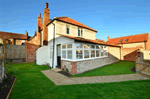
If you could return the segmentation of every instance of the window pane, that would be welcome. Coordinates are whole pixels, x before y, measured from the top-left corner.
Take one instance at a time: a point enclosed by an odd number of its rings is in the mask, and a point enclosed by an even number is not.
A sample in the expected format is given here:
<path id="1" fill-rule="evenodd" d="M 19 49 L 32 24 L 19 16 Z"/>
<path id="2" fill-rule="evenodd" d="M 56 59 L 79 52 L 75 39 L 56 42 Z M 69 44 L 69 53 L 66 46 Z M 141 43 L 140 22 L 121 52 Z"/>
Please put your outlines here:
<path id="1" fill-rule="evenodd" d="M 96 50 L 96 57 L 99 57 L 99 50 Z"/>
<path id="2" fill-rule="evenodd" d="M 91 49 L 95 49 L 95 45 L 91 45 Z"/>
<path id="3" fill-rule="evenodd" d="M 62 45 L 62 49 L 66 49 L 66 45 Z"/>
<path id="4" fill-rule="evenodd" d="M 107 53 L 105 49 L 104 52 L 104 56 L 107 56 Z"/>
<path id="5" fill-rule="evenodd" d="M 104 52 L 103 54 L 103 50 L 101 50 L 101 56 L 103 56 Z"/>
<path id="6" fill-rule="evenodd" d="M 81 38 L 83 35 L 83 31 L 81 29 Z"/>
<path id="7" fill-rule="evenodd" d="M 89 50 L 84 50 L 84 58 L 89 58 Z"/>
<path id="8" fill-rule="evenodd" d="M 68 50 L 67 53 L 67 59 L 72 59 L 72 50 Z"/>
<path id="9" fill-rule="evenodd" d="M 76 48 L 82 48 L 83 45 L 81 44 L 76 44 Z"/>
<path id="10" fill-rule="evenodd" d="M 67 55 L 67 59 L 72 59 L 72 55 Z"/>
<path id="11" fill-rule="evenodd" d="M 103 49 L 103 46 L 100 46 L 100 49 Z"/>
<path id="12" fill-rule="evenodd" d="M 67 34 L 69 34 L 69 28 L 67 26 Z"/>
<path id="13" fill-rule="evenodd" d="M 62 55 L 62 58 L 66 58 L 66 55 Z"/>
<path id="14" fill-rule="evenodd" d="M 67 53 L 68 54 L 72 54 L 72 50 L 68 50 Z"/>
<path id="15" fill-rule="evenodd" d="M 67 47 L 68 48 L 72 48 L 72 44 L 68 44 Z"/>
<path id="16" fill-rule="evenodd" d="M 80 29 L 78 27 L 78 36 L 80 36 Z"/>
<path id="17" fill-rule="evenodd" d="M 89 48 L 89 45 L 84 45 L 84 48 Z"/>
<path id="18" fill-rule="evenodd" d="M 82 54 L 82 50 L 76 50 L 76 54 Z"/>
<path id="19" fill-rule="evenodd" d="M 82 59 L 82 50 L 76 50 L 76 59 Z"/>
<path id="20" fill-rule="evenodd" d="M 62 54 L 66 54 L 66 51 L 62 51 Z"/>
<path id="21" fill-rule="evenodd" d="M 91 50 L 91 57 L 95 57 L 95 50 Z"/>
<path id="22" fill-rule="evenodd" d="M 100 46 L 96 45 L 96 49 L 99 49 L 99 47 Z"/>

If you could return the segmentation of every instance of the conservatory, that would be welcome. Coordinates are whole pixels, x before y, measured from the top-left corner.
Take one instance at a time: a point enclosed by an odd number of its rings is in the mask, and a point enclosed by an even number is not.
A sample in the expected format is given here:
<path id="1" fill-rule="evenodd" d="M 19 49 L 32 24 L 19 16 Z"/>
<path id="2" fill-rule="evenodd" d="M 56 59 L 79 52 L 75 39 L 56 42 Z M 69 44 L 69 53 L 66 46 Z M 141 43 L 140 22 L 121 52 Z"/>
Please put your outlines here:
<path id="1" fill-rule="evenodd" d="M 37 52 L 37 64 L 42 65 L 40 64 L 49 63 L 52 68 L 56 68 L 57 67 L 62 69 L 65 67 L 68 69 L 71 74 L 76 74 L 80 73 L 97 68 L 105 65 L 113 63 L 119 61 L 119 59 L 113 56 L 116 56 L 114 55 L 110 55 L 109 50 L 110 46 L 117 48 L 116 52 L 117 51 L 119 51 L 120 47 L 121 46 L 107 44 L 106 42 L 99 42 L 95 40 L 92 40 L 75 37 L 65 36 L 65 37 L 61 35 L 60 37 L 55 38 L 55 43 L 53 43 L 53 40 L 49 41 L 48 46 L 44 46 L 38 49 Z M 111 50 L 114 51 L 115 49 Z M 117 54 L 120 55 L 120 53 Z M 118 57 L 120 57 L 119 55 Z"/>

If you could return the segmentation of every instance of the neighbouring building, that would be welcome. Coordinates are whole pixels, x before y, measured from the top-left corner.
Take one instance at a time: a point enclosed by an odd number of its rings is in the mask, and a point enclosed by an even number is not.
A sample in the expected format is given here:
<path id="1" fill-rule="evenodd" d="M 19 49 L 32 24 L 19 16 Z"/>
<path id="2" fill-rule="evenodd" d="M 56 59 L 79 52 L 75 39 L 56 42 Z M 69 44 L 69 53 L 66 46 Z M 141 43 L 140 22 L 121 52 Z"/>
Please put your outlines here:
<path id="1" fill-rule="evenodd" d="M 141 54 L 140 54 L 143 59 L 150 59 L 150 54 L 149 56 L 150 50 L 150 42 L 149 33 L 142 33 L 144 34 L 132 35 L 123 37 L 113 38 L 110 39 L 109 35 L 107 38 L 107 43 L 116 45 L 120 45 L 121 47 L 121 60 L 134 61 L 135 61 L 135 58 L 137 54 L 136 53 L 139 48 Z"/>
<path id="2" fill-rule="evenodd" d="M 48 3 L 46 3 L 46 6 L 44 10 L 43 18 L 42 20 L 41 15 L 40 13 L 37 19 L 37 35 L 34 40 L 30 42 L 41 44 L 41 47 L 37 50 L 36 55 L 36 62 L 39 66 L 40 65 L 48 63 L 50 64 L 50 67 L 55 68 L 57 67 L 62 68 L 66 67 L 69 71 L 72 74 L 76 74 L 80 73 L 96 68 L 109 64 L 119 61 L 120 61 L 121 57 L 121 46 L 119 45 L 110 44 L 104 41 L 105 40 L 96 39 L 96 35 L 97 31 L 73 19 L 68 17 L 56 17 L 52 20 L 49 19 L 50 10 L 48 8 Z"/>
<path id="3" fill-rule="evenodd" d="M 0 43 L 3 44 L 3 39 L 6 39 L 6 44 L 15 45 L 21 45 L 25 42 L 27 42 L 30 37 L 28 35 L 27 30 L 25 34 L 21 34 L 9 32 L 0 31 Z"/>

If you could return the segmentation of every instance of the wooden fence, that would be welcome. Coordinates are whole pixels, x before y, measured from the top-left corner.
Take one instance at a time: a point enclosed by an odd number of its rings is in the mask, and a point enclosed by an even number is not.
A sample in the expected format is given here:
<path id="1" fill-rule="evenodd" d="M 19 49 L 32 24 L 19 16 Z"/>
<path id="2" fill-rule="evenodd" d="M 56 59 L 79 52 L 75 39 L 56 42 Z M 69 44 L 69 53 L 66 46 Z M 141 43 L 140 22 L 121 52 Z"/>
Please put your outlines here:
<path id="1" fill-rule="evenodd" d="M 5 45 L 5 60 L 9 60 L 11 62 L 26 62 L 26 45 Z"/>
<path id="2" fill-rule="evenodd" d="M 136 71 L 136 73 L 142 74 L 146 76 L 149 76 L 150 78 L 150 60 L 145 60 L 139 57 L 136 59 L 135 65 Z"/>

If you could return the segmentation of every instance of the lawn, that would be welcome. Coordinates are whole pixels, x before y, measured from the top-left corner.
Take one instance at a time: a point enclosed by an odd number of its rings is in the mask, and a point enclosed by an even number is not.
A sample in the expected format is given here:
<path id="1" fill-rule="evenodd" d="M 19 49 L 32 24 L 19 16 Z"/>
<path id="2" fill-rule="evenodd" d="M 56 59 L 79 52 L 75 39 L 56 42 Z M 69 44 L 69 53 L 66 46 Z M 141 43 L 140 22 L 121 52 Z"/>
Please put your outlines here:
<path id="1" fill-rule="evenodd" d="M 84 73 L 71 76 L 72 77 L 79 77 L 94 76 L 100 76 L 109 75 L 113 75 L 128 74 L 133 74 L 136 72 L 128 71 L 133 67 L 135 67 L 135 62 L 125 61 L 121 61 L 108 65 L 89 71 L 85 72 Z"/>
<path id="2" fill-rule="evenodd" d="M 9 73 L 13 71 L 14 71 L 14 75 L 18 78 L 17 79 L 12 92 L 11 95 L 11 99 L 101 99 L 99 98 L 108 99 L 148 99 L 150 96 L 150 80 L 136 81 L 132 81 L 108 83 L 92 84 L 71 85 L 67 85 L 57 86 L 42 73 L 39 71 L 43 70 L 47 70 L 50 69 L 46 66 L 39 66 L 34 63 L 25 63 L 23 64 L 18 64 L 10 65 L 6 65 L 6 72 Z"/>

